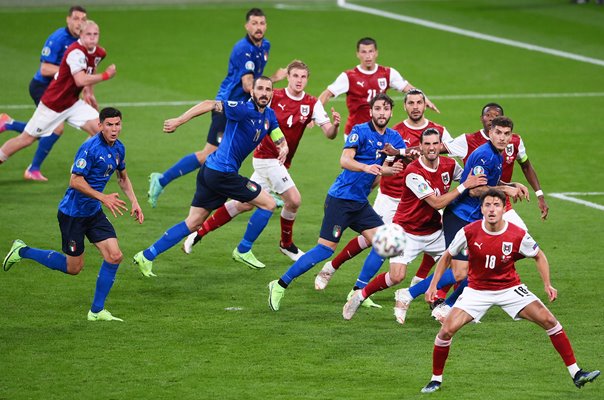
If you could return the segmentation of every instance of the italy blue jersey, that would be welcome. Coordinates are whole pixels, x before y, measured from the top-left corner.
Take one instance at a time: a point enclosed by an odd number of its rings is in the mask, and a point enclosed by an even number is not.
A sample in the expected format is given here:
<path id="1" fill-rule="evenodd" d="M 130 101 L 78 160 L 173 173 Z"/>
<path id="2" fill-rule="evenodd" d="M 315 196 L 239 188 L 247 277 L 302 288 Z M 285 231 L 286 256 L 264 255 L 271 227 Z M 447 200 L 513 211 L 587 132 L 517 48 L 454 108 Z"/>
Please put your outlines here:
<path id="1" fill-rule="evenodd" d="M 223 107 L 227 122 L 224 134 L 219 148 L 206 159 L 206 166 L 211 169 L 223 172 L 237 172 L 245 159 L 258 145 L 266 135 L 275 129 L 279 128 L 277 120 L 274 111 L 268 107 L 265 108 L 263 113 L 259 112 L 254 102 L 250 100 L 246 102 L 240 101 L 232 101 L 224 102 Z"/>
<path id="2" fill-rule="evenodd" d="M 483 173 L 487 176 L 487 186 L 497 186 L 500 180 L 502 171 L 503 157 L 501 153 L 489 141 L 476 149 L 469 157 L 465 165 L 460 182 L 464 183 L 469 174 L 475 175 Z M 482 219 L 482 215 L 480 209 L 480 201 L 478 197 L 471 197 L 468 191 L 464 191 L 464 193 L 456 198 L 448 207 L 455 215 L 464 220 L 470 222 Z"/>
<path id="3" fill-rule="evenodd" d="M 388 142 L 397 149 L 406 148 L 404 141 L 398 132 L 388 127 L 383 135 L 378 133 L 371 122 L 355 125 L 351 131 L 343 148 L 356 148 L 356 153 L 354 159 L 361 163 L 369 165 L 377 164 L 382 165 L 386 158 L 386 154 L 380 152 Z M 328 194 L 332 197 L 360 202 L 366 202 L 376 176 L 363 172 L 357 172 L 344 169 L 336 179 L 334 183 L 329 190 Z"/>
<path id="4" fill-rule="evenodd" d="M 101 133 L 98 134 L 84 142 L 78 151 L 75 157 L 71 172 L 74 174 L 83 176 L 88 184 L 97 191 L 102 192 L 115 170 L 121 171 L 125 169 L 125 146 L 118 140 L 111 146 L 106 142 Z M 64 214 L 74 217 L 86 217 L 94 215 L 100 210 L 102 205 L 100 201 L 87 196 L 76 190 L 70 187 L 67 191 L 59 206 L 59 210 Z"/>
<path id="5" fill-rule="evenodd" d="M 250 94 L 244 91 L 242 86 L 241 79 L 244 75 L 251 74 L 256 78 L 262 76 L 267 62 L 270 49 L 270 42 L 264 38 L 260 47 L 253 44 L 246 34 L 246 37 L 237 42 L 234 46 L 229 59 L 228 70 L 227 75 L 223 81 L 216 96 L 216 100 L 227 101 L 245 101 L 250 98 Z"/>
<path id="6" fill-rule="evenodd" d="M 46 41 L 41 52 L 40 62 L 43 62 L 59 66 L 66 50 L 69 46 L 75 42 L 79 38 L 71 36 L 71 35 L 67 27 L 60 28 L 51 34 Z M 39 67 L 33 79 L 48 84 L 50 84 L 52 77 L 46 77 L 42 75 Z"/>

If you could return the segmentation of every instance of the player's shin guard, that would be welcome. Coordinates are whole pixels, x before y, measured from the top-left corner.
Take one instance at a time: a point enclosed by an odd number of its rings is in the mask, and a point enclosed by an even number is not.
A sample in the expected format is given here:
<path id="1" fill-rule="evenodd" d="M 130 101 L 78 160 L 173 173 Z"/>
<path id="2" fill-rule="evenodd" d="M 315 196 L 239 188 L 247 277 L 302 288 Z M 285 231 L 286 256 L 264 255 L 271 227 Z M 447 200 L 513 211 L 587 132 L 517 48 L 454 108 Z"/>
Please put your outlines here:
<path id="1" fill-rule="evenodd" d="M 288 211 L 284 207 L 281 212 L 280 220 L 281 230 L 281 246 L 286 248 L 292 244 L 293 240 L 293 228 L 296 216 L 297 213 Z"/>
<path id="2" fill-rule="evenodd" d="M 446 361 L 448 357 L 449 352 L 452 339 L 446 340 L 440 339 L 437 334 L 435 339 L 433 353 L 433 375 L 440 376 L 443 374 L 444 369 Z"/>
<path id="3" fill-rule="evenodd" d="M 42 164 L 56 142 L 61 136 L 56 134 L 55 132 L 50 135 L 45 137 L 41 137 L 38 142 L 38 146 L 31 163 L 31 165 L 29 168 L 30 171 L 39 171 Z"/>
<path id="4" fill-rule="evenodd" d="M 315 265 L 320 262 L 331 257 L 335 251 L 322 244 L 318 244 L 299 258 L 285 273 L 280 279 L 287 285 L 288 285 L 296 278 L 311 269 Z"/>
<path id="5" fill-rule="evenodd" d="M 337 270 L 342 264 L 351 259 L 368 247 L 370 246 L 362 235 L 355 238 L 353 238 L 331 262 L 333 268 Z"/>
<path id="6" fill-rule="evenodd" d="M 252 215 L 249 221 L 243 238 L 236 249 L 241 253 L 245 253 L 251 250 L 253 244 L 262 232 L 268 223 L 273 213 L 272 211 L 258 208 Z"/>
<path id="7" fill-rule="evenodd" d="M 45 266 L 50 269 L 56 270 L 67 274 L 67 260 L 65 255 L 61 253 L 51 250 L 45 250 L 37 249 L 29 247 L 24 247 L 19 253 L 22 258 L 30 259 L 35 261 Z"/>
<path id="8" fill-rule="evenodd" d="M 381 257 L 372 249 L 368 255 L 356 282 L 355 287 L 360 288 L 364 288 L 373 277 L 379 270 L 384 262 L 384 258 Z"/>
<path id="9" fill-rule="evenodd" d="M 97 313 L 104 309 L 105 301 L 114 283 L 119 264 L 112 264 L 106 261 L 103 261 L 97 278 L 96 287 L 91 309 L 92 313 Z"/>
<path id="10" fill-rule="evenodd" d="M 164 252 L 180 242 L 180 241 L 191 233 L 185 222 L 183 221 L 168 229 L 164 234 L 164 235 L 151 246 L 142 252 L 146 260 L 152 261 L 160 254 Z"/>
<path id="11" fill-rule="evenodd" d="M 234 201 L 229 201 L 219 208 L 204 222 L 202 226 L 197 232 L 200 236 L 204 236 L 210 232 L 217 229 L 222 226 L 231 221 L 235 216 L 239 214 L 234 206 Z M 228 206 L 230 202 L 231 206 Z"/>
<path id="12" fill-rule="evenodd" d="M 374 293 L 385 289 L 393 285 L 389 277 L 389 272 L 380 274 L 370 281 L 368 285 L 362 290 L 362 294 L 364 299 L 370 296 Z"/>
<path id="13" fill-rule="evenodd" d="M 181 159 L 175 164 L 163 173 L 162 177 L 159 181 L 162 187 L 164 187 L 172 181 L 197 169 L 200 168 L 200 164 L 195 153 L 193 153 L 186 156 Z"/>

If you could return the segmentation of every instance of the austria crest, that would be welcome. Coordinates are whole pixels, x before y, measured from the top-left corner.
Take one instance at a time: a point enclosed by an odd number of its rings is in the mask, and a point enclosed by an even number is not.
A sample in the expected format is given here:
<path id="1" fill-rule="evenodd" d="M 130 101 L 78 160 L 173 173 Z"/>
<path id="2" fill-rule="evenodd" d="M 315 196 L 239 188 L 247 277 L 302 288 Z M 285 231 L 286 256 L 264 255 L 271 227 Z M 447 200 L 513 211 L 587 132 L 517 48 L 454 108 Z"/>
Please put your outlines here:
<path id="1" fill-rule="evenodd" d="M 450 177 L 449 172 L 445 172 L 441 174 L 443 184 L 446 185 L 448 185 L 450 182 Z"/>
<path id="2" fill-rule="evenodd" d="M 386 90 L 388 85 L 387 82 L 386 78 L 378 78 L 377 81 L 379 87 L 382 91 Z"/>
<path id="3" fill-rule="evenodd" d="M 507 256 L 511 254 L 513 247 L 513 243 L 511 242 L 503 242 L 502 245 L 502 251 L 503 255 Z"/>
<path id="4" fill-rule="evenodd" d="M 307 117 L 309 115 L 310 111 L 310 105 L 301 105 L 300 108 L 300 112 L 302 116 Z"/>
<path id="5" fill-rule="evenodd" d="M 506 155 L 511 156 L 513 155 L 514 151 L 514 145 L 515 144 L 511 143 L 506 146 L 505 151 Z"/>

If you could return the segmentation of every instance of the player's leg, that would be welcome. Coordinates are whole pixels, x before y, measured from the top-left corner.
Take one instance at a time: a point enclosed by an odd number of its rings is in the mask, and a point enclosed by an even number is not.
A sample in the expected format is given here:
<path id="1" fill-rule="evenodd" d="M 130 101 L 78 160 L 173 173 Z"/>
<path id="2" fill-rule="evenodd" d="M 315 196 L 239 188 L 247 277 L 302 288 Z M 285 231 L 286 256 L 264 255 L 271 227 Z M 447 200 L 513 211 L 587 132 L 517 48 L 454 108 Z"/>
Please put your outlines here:
<path id="1" fill-rule="evenodd" d="M 586 383 L 593 381 L 600 375 L 600 371 L 586 371 L 581 369 L 577 364 L 572 346 L 561 324 L 556 318 L 542 302 L 538 300 L 534 300 L 520 311 L 517 316 L 535 323 L 543 328 L 548 335 L 554 347 L 563 360 L 575 385 L 580 388 Z M 523 285 L 516 288 L 516 293 L 525 298 L 528 297 L 530 292 Z"/>
<path id="2" fill-rule="evenodd" d="M 324 290 L 335 273 L 343 263 L 359 254 L 365 249 L 369 247 L 369 244 L 363 236 L 359 235 L 348 242 L 345 247 L 341 250 L 335 258 L 325 263 L 322 269 L 317 275 L 315 281 L 315 290 Z"/>
<path id="3" fill-rule="evenodd" d="M 419 282 L 427 277 L 430 271 L 435 264 L 435 260 L 429 254 L 424 254 L 420 265 L 411 282 L 411 286 Z"/>
<path id="4" fill-rule="evenodd" d="M 279 245 L 280 251 L 294 261 L 296 261 L 305 253 L 295 245 L 293 238 L 293 229 L 298 210 L 301 204 L 301 195 L 296 186 L 287 169 L 276 160 L 269 160 L 273 165 L 267 164 L 268 169 L 266 172 L 272 185 L 271 189 L 276 193 L 280 194 L 284 202 L 280 217 L 281 236 Z"/>
<path id="5" fill-rule="evenodd" d="M 26 122 L 18 121 L 15 120 L 5 113 L 0 113 L 0 133 L 7 131 L 14 131 L 22 133 L 26 125 Z"/>
<path id="6" fill-rule="evenodd" d="M 28 132 L 24 131 L 20 135 L 10 139 L 3 144 L 0 148 L 0 164 L 8 160 L 9 157 L 20 150 L 31 145 L 36 139 L 35 137 L 31 136 Z"/>
<path id="7" fill-rule="evenodd" d="M 49 180 L 40 172 L 41 165 L 48 155 L 54 145 L 64 132 L 64 125 L 62 122 L 53 132 L 51 135 L 45 137 L 41 137 L 38 142 L 38 146 L 31 163 L 24 172 L 24 179 L 36 181 L 45 181 Z"/>
<path id="8" fill-rule="evenodd" d="M 105 301 L 113 285 L 118 268 L 123 259 L 123 255 L 119 247 L 118 242 L 116 237 L 110 237 L 100 241 L 95 241 L 94 243 L 101 253 L 103 257 L 103 262 L 101 265 L 97 278 L 94 295 L 91 307 L 88 313 L 88 320 L 95 321 L 105 320 L 109 321 L 112 320 L 123 321 L 113 316 L 110 312 L 105 309 Z"/>

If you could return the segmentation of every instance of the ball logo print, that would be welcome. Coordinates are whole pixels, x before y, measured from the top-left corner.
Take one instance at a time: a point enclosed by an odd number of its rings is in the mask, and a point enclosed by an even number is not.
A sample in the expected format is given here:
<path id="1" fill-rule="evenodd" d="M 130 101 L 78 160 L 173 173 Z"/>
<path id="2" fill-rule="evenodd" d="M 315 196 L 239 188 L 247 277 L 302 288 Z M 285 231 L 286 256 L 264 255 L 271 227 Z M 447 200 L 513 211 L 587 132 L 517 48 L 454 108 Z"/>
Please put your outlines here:
<path id="1" fill-rule="evenodd" d="M 379 227 L 373 237 L 372 242 L 373 249 L 382 257 L 387 258 L 401 255 L 403 252 L 405 244 L 405 235 L 403 229 L 397 224 L 387 224 Z"/>

